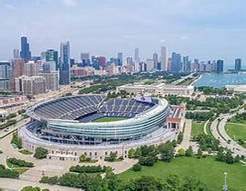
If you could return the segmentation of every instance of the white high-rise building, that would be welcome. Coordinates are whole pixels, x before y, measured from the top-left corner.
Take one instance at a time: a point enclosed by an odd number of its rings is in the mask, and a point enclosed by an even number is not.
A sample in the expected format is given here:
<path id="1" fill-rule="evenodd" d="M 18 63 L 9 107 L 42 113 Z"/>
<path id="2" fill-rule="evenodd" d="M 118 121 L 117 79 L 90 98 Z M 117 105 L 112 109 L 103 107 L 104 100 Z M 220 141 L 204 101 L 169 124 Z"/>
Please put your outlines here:
<path id="1" fill-rule="evenodd" d="M 167 51 L 167 47 L 161 47 L 161 59 L 160 57 L 161 65 L 161 70 L 166 71 L 167 71 L 168 56 Z"/>
<path id="2" fill-rule="evenodd" d="M 37 76 L 39 71 L 37 63 L 34 62 L 34 61 L 30 61 L 24 64 L 24 75 L 29 76 Z"/>
<path id="3" fill-rule="evenodd" d="M 139 49 L 140 48 L 135 48 L 135 55 L 134 59 L 135 63 L 139 63 L 140 62 Z"/>
<path id="4" fill-rule="evenodd" d="M 46 89 L 49 90 L 54 91 L 58 90 L 59 86 L 59 82 L 58 73 L 57 71 L 52 71 L 54 72 L 46 73 L 39 73 L 39 76 L 41 76 L 45 78 L 46 84 Z"/>
<path id="5" fill-rule="evenodd" d="M 31 76 L 31 77 L 23 75 L 17 78 L 15 78 L 15 91 L 17 92 L 21 92 L 26 95 L 36 95 L 41 94 L 46 92 L 46 82 L 44 77 L 40 76 Z"/>
<path id="6" fill-rule="evenodd" d="M 148 59 L 146 60 L 147 70 L 148 72 L 156 70 L 155 69 L 155 63 L 153 59 Z"/>

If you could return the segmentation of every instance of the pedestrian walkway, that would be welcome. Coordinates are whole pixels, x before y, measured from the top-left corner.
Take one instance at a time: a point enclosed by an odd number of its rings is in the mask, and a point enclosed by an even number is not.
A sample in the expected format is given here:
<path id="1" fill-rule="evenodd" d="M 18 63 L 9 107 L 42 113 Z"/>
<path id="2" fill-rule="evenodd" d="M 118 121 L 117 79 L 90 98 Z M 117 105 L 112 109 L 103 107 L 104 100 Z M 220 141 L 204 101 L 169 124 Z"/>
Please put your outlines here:
<path id="1" fill-rule="evenodd" d="M 184 133 L 183 140 L 180 145 L 177 146 L 177 151 L 181 148 L 185 149 L 185 150 L 189 148 L 190 144 L 191 135 L 192 121 L 193 120 L 186 119 L 185 122 Z"/>

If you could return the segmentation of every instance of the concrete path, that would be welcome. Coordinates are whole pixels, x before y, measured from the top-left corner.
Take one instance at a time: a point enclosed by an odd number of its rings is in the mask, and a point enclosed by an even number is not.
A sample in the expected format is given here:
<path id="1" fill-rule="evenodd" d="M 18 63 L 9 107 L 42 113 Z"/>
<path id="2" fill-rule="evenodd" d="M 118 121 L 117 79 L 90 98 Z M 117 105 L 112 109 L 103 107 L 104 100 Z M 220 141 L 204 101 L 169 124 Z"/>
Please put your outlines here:
<path id="1" fill-rule="evenodd" d="M 207 120 L 204 125 L 203 129 L 205 134 L 208 135 L 207 129 L 206 129 L 208 124 L 210 121 L 211 120 Z"/>
<path id="2" fill-rule="evenodd" d="M 190 120 L 186 119 L 185 124 L 184 131 L 184 135 L 183 140 L 180 145 L 178 145 L 176 150 L 178 151 L 180 148 L 186 149 L 185 150 L 189 148 L 190 144 L 191 135 L 192 121 L 193 120 Z"/>
<path id="3" fill-rule="evenodd" d="M 43 189 L 47 188 L 48 189 L 51 191 L 78 191 L 82 189 L 80 189 L 65 187 L 63 187 L 55 185 L 51 185 L 38 183 L 30 181 L 24 180 L 12 179 L 4 178 L 0 178 L 0 188 L 1 188 L 5 191 L 20 191 L 23 187 L 28 186 L 37 186 Z"/>

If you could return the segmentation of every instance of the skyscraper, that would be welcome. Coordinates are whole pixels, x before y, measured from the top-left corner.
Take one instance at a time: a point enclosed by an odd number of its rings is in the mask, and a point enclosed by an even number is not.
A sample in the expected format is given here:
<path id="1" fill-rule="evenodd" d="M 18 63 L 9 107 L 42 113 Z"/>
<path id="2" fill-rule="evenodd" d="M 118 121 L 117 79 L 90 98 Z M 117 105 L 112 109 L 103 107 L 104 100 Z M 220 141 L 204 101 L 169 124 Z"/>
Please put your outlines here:
<path id="1" fill-rule="evenodd" d="M 184 56 L 183 59 L 183 63 L 182 61 L 183 65 L 182 70 L 185 72 L 190 72 L 191 70 L 191 64 L 189 60 L 189 56 Z"/>
<path id="2" fill-rule="evenodd" d="M 242 65 L 241 67 L 242 61 L 240 58 L 236 58 L 238 59 L 235 59 L 235 70 L 236 72 L 240 72 L 242 68 L 241 69 Z"/>
<path id="3" fill-rule="evenodd" d="M 102 69 L 103 70 L 107 69 L 106 68 L 106 57 L 100 56 L 98 57 L 99 65 Z"/>
<path id="4" fill-rule="evenodd" d="M 84 67 L 86 66 L 90 66 L 90 54 L 88 53 L 83 52 L 85 53 L 81 53 L 80 58 L 81 56 L 81 64 L 78 65 Z"/>
<path id="5" fill-rule="evenodd" d="M 134 59 L 135 63 L 139 63 L 140 61 L 139 52 L 139 48 L 135 48 L 135 55 Z"/>
<path id="6" fill-rule="evenodd" d="M 30 60 L 31 59 L 31 55 L 30 48 L 29 44 L 27 40 L 27 37 L 23 36 L 21 38 L 21 50 L 20 55 L 22 59 L 26 62 Z"/>
<path id="7" fill-rule="evenodd" d="M 176 73 L 180 72 L 181 68 L 181 55 L 174 52 L 172 54 L 171 69 L 171 71 L 172 73 Z"/>
<path id="8" fill-rule="evenodd" d="M 70 74 L 70 45 L 68 40 L 67 42 L 63 43 L 61 43 L 60 48 L 60 76 L 60 84 L 62 85 L 66 85 L 70 84 L 71 79 Z"/>
<path id="9" fill-rule="evenodd" d="M 14 49 L 13 52 L 13 58 L 16 59 L 16 58 L 20 58 L 20 53 L 19 49 Z"/>
<path id="10" fill-rule="evenodd" d="M 154 65 L 155 69 L 160 70 L 162 69 L 159 67 L 158 66 L 158 54 L 156 53 L 153 54 Z"/>
<path id="11" fill-rule="evenodd" d="M 0 64 L 0 90 L 10 90 L 11 88 L 12 71 L 12 67 L 10 62 L 6 61 L 1 61 Z"/>
<path id="12" fill-rule="evenodd" d="M 119 61 L 119 66 L 122 66 L 123 64 L 123 53 L 122 52 L 118 52 L 117 57 L 117 58 Z"/>
<path id="13" fill-rule="evenodd" d="M 57 71 L 59 70 L 59 62 L 58 55 L 58 51 L 57 51 L 53 49 L 48 49 L 45 54 L 45 60 L 49 62 L 50 61 L 51 61 L 55 62 L 55 66 Z"/>
<path id="14" fill-rule="evenodd" d="M 223 68 L 224 62 L 223 60 L 217 60 L 216 67 L 215 68 L 215 72 L 218 73 L 222 73 L 223 72 Z"/>
<path id="15" fill-rule="evenodd" d="M 166 47 L 161 47 L 161 59 L 160 57 L 161 65 L 161 70 L 166 71 L 167 71 L 167 64 L 168 60 L 167 49 Z"/>

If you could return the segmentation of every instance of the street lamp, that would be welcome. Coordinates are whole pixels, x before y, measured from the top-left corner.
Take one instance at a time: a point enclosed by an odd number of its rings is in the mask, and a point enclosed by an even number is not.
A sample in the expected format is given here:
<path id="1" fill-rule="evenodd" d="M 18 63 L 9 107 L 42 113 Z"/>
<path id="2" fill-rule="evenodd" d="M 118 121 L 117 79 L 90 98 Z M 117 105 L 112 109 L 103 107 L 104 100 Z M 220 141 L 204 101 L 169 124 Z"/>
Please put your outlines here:
<path id="1" fill-rule="evenodd" d="M 227 180 L 227 174 L 228 173 L 224 172 L 224 184 L 223 189 L 224 191 L 228 191 Z"/>

